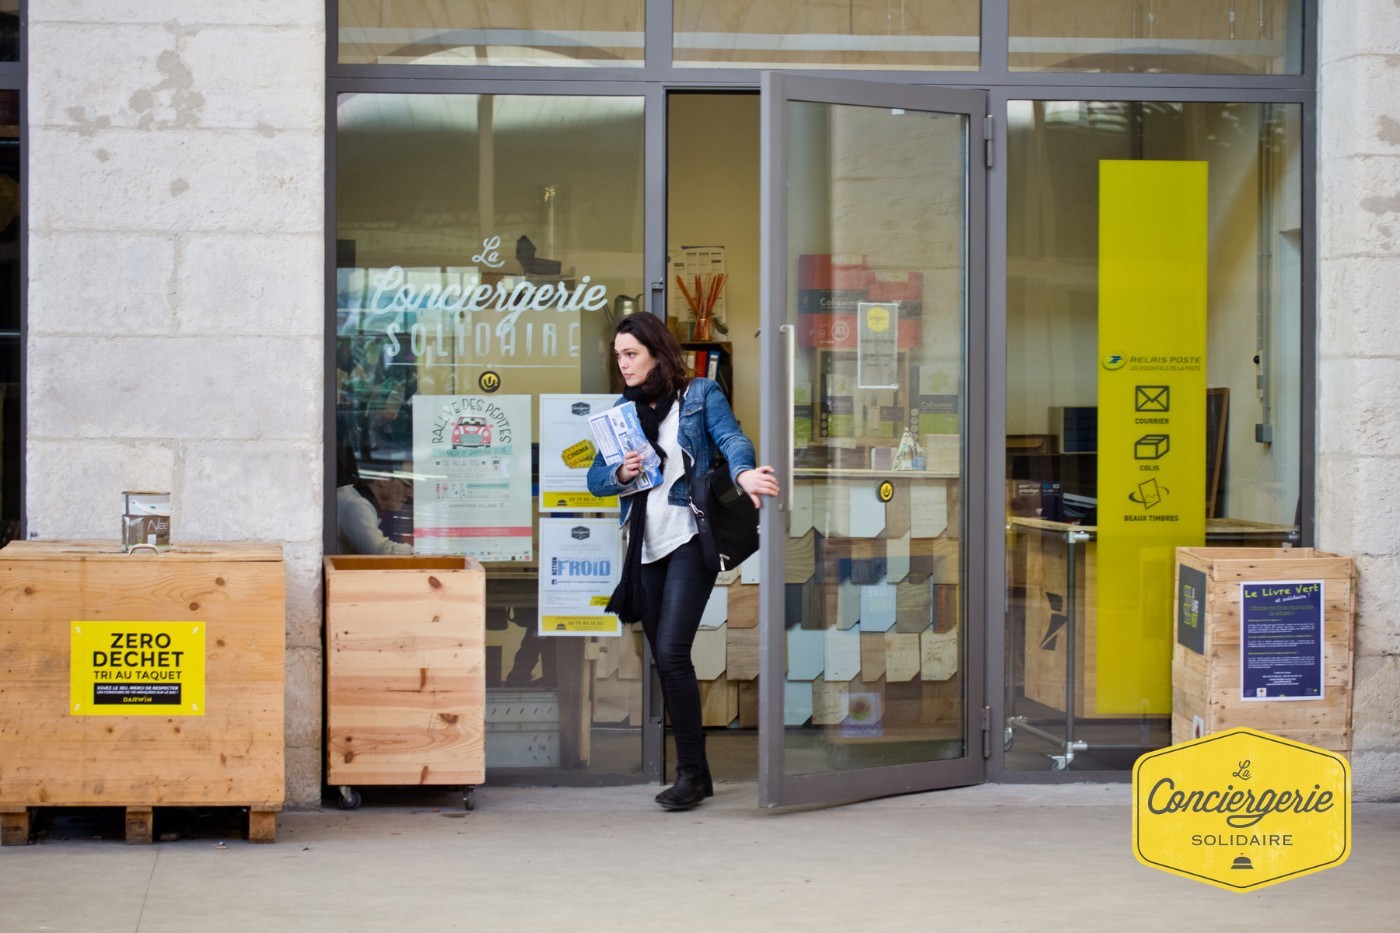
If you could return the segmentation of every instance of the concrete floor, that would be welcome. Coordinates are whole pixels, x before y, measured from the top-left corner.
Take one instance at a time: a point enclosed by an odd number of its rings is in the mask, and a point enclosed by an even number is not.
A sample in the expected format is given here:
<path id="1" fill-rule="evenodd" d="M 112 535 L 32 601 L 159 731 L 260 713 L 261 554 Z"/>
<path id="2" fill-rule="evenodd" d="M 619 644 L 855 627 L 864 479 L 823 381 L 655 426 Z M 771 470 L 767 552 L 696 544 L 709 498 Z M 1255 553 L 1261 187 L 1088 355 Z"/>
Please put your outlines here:
<path id="1" fill-rule="evenodd" d="M 714 799 L 694 811 L 667 814 L 651 803 L 656 787 L 584 789 L 478 788 L 475 812 L 463 812 L 458 794 L 401 795 L 388 805 L 369 799 L 360 811 L 291 812 L 279 815 L 277 843 L 261 847 L 189 826 L 183 839 L 142 847 L 85 835 L 81 824 L 55 822 L 38 845 L 0 849 L 0 931 L 30 931 L 179 931 L 554 931 L 1016 930 L 1133 931 L 1371 931 L 1397 928 L 1396 864 L 1400 864 L 1400 803 L 1356 806 L 1351 860 L 1337 868 L 1249 894 L 1235 894 L 1144 867 L 1132 857 L 1127 785 L 982 786 L 795 812 L 760 811 L 753 784 L 723 784 Z"/>

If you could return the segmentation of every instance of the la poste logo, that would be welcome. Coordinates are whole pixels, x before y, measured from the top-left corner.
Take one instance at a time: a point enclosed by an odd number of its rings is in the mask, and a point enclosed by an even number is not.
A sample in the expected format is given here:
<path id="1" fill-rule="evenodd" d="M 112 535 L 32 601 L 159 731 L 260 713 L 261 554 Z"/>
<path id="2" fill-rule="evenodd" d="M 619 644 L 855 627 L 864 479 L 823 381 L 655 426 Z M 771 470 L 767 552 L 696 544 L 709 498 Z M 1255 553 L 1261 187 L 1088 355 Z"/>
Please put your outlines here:
<path id="1" fill-rule="evenodd" d="M 1133 844 L 1135 856 L 1145 865 L 1237 892 L 1250 891 L 1341 865 L 1351 853 L 1350 765 L 1339 754 L 1242 727 L 1150 753 L 1138 759 L 1133 772 Z"/>

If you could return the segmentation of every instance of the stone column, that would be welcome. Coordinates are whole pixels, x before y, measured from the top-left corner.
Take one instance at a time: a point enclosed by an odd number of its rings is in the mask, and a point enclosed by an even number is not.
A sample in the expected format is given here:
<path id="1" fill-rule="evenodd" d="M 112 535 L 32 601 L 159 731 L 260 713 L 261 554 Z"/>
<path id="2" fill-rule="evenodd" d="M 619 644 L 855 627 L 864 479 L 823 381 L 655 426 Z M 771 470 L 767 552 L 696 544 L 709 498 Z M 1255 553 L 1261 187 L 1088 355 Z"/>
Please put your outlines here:
<path id="1" fill-rule="evenodd" d="M 1325 0 L 1321 6 L 1318 105 L 1318 287 L 1317 546 L 1356 557 L 1359 571 L 1353 757 L 1354 783 L 1359 800 L 1400 798 L 1400 559 L 1400 263 L 1400 5 L 1393 0 Z"/>
<path id="2" fill-rule="evenodd" d="M 157 489 L 174 493 L 173 540 L 256 540 L 283 544 L 287 561 L 287 805 L 317 806 L 321 775 L 320 574 L 322 507 L 324 339 L 324 0 L 30 0 L 27 62 L 29 234 L 27 512 L 31 537 L 117 539 L 120 490 Z"/>

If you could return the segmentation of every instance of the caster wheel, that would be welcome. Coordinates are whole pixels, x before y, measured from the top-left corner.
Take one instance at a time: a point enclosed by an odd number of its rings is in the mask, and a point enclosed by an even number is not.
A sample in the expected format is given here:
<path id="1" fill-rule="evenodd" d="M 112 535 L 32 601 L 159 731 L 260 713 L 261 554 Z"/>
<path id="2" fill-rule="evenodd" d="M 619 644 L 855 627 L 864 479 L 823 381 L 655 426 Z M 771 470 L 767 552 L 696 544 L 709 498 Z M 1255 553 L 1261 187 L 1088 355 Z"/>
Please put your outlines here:
<path id="1" fill-rule="evenodd" d="M 474 788 L 465 788 L 463 796 L 463 806 L 466 811 L 474 811 L 476 808 L 476 802 L 474 798 Z"/>
<path id="2" fill-rule="evenodd" d="M 1064 756 L 1052 756 L 1050 771 L 1065 771 L 1068 767 L 1068 762 Z"/>
<path id="3" fill-rule="evenodd" d="M 341 786 L 339 789 L 340 793 L 338 804 L 341 809 L 349 811 L 358 809 L 362 802 L 361 794 L 348 786 Z"/>

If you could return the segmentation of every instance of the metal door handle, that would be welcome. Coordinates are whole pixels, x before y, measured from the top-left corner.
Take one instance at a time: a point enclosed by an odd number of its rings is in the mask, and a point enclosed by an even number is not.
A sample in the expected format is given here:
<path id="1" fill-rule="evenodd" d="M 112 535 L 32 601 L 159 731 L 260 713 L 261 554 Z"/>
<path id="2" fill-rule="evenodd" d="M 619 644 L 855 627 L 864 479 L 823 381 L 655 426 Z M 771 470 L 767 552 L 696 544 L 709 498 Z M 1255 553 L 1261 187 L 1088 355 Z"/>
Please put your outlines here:
<path id="1" fill-rule="evenodd" d="M 779 511 L 790 511 L 790 504 L 795 488 L 795 327 L 790 324 L 783 324 L 778 328 L 784 337 L 786 359 L 787 439 L 787 468 L 786 481 L 782 490 L 782 500 L 779 504 Z"/>

